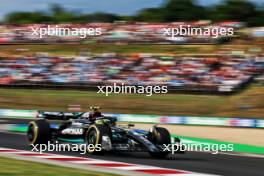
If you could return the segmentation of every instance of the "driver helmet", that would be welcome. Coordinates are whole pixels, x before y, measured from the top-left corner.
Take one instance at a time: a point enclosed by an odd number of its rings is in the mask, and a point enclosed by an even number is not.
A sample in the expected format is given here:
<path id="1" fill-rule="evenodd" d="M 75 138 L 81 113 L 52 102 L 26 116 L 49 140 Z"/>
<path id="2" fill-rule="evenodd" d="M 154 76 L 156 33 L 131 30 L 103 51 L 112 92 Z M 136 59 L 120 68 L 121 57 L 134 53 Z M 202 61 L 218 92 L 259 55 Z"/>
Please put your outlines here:
<path id="1" fill-rule="evenodd" d="M 102 109 L 98 106 L 90 106 L 90 109 L 94 111 L 95 112 L 99 110 L 100 109 Z"/>

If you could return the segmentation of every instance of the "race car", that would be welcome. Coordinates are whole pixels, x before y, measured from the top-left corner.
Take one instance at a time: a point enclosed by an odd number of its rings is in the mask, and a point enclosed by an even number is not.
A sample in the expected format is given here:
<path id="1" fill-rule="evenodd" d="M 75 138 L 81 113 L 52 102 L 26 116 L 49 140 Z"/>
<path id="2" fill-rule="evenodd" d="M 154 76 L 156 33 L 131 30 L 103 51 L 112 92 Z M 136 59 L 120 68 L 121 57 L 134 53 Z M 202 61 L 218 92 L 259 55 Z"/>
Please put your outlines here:
<path id="1" fill-rule="evenodd" d="M 39 111 L 36 119 L 28 124 L 27 137 L 30 145 L 53 143 L 77 143 L 96 146 L 100 144 L 101 150 L 99 151 L 94 148 L 87 147 L 87 153 L 102 153 L 106 151 L 131 152 L 148 152 L 152 157 L 163 158 L 167 156 L 170 152 L 169 150 L 165 150 L 171 143 L 171 137 L 169 131 L 166 129 L 155 125 L 148 131 L 134 128 L 134 124 L 129 124 L 125 126 L 117 125 L 117 117 L 107 117 L 109 116 L 98 117 L 92 121 L 87 118 L 87 113 L 75 112 L 71 113 L 57 112 L 51 112 Z M 174 141 L 180 144 L 180 139 L 175 137 Z"/>

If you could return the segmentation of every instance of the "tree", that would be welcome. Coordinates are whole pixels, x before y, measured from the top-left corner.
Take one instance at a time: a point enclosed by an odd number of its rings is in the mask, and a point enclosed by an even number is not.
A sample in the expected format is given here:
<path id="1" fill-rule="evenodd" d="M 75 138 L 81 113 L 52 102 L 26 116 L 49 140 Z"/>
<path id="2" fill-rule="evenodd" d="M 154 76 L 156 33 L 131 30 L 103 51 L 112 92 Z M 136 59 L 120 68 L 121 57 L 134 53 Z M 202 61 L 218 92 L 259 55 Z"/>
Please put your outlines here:
<path id="1" fill-rule="evenodd" d="M 192 0 L 168 0 L 165 4 L 162 11 L 164 15 L 163 21 L 169 22 L 176 21 L 190 21 L 202 19 L 205 17 L 207 17 L 207 12 L 205 8 L 204 7 L 197 4 L 196 1 Z"/>
<path id="2" fill-rule="evenodd" d="M 263 6 L 258 8 L 255 4 L 246 0 L 225 0 L 221 3 L 210 7 L 198 5 L 197 0 L 166 0 L 162 6 L 158 8 L 149 8 L 141 10 L 137 15 L 133 16 L 120 16 L 115 14 L 99 12 L 90 14 L 82 14 L 70 11 L 68 11 L 58 4 L 50 4 L 50 14 L 48 15 L 42 12 L 16 12 L 8 14 L 5 19 L 5 22 L 12 23 L 34 23 L 53 22 L 57 23 L 64 22 L 83 23 L 92 22 L 112 22 L 121 20 L 130 21 L 157 22 L 191 21 L 202 20 L 223 21 L 227 20 L 238 21 L 246 22 L 249 26 L 264 26 L 264 10 Z"/>
<path id="3" fill-rule="evenodd" d="M 135 18 L 136 21 L 153 22 L 158 22 L 163 21 L 163 17 L 162 10 L 161 8 L 149 8 L 141 10 Z"/>
<path id="4" fill-rule="evenodd" d="M 4 20 L 8 23 L 16 24 L 20 24 L 37 23 L 50 22 L 51 20 L 51 18 L 43 13 L 39 12 L 15 12 L 8 14 L 5 19 L 7 20 Z"/>
<path id="5" fill-rule="evenodd" d="M 240 21 L 244 21 L 249 23 L 250 25 L 251 21 L 250 19 L 259 18 L 259 14 L 260 15 L 256 8 L 256 6 L 251 2 L 244 0 L 225 0 L 223 3 L 215 6 L 212 11 L 213 13 L 211 16 L 213 20 L 220 21 L 227 20 Z"/>
<path id="6" fill-rule="evenodd" d="M 63 7 L 58 4 L 51 4 L 50 7 L 50 9 L 53 15 L 65 13 L 66 12 Z"/>
<path id="7" fill-rule="evenodd" d="M 66 11 L 63 7 L 58 4 L 51 4 L 50 7 L 51 13 L 52 11 L 52 15 L 51 17 L 53 22 L 57 23 L 60 22 L 73 22 L 75 19 L 75 14 L 72 12 Z"/>

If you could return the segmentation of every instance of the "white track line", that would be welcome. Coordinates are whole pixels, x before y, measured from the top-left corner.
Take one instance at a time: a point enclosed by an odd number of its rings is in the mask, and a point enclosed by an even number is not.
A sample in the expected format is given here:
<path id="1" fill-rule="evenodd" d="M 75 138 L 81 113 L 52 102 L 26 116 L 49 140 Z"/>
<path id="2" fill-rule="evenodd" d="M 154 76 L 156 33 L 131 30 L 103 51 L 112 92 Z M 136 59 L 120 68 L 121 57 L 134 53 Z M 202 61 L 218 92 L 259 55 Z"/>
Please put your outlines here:
<path id="1" fill-rule="evenodd" d="M 170 169 L 152 166 L 134 164 L 128 163 L 111 161 L 95 159 L 90 158 L 78 157 L 62 155 L 53 154 L 45 153 L 41 154 L 36 152 L 27 151 L 12 149 L 4 148 L 0 148 L 0 154 L 6 154 L 17 155 L 15 156 L 22 158 L 20 159 L 27 158 L 36 158 L 46 160 L 55 160 L 56 162 L 68 164 L 70 163 L 76 166 L 80 166 L 80 165 L 93 167 L 93 166 L 101 168 L 103 172 L 111 172 L 112 168 L 114 170 L 133 172 L 135 173 L 134 175 L 138 174 L 149 175 L 154 175 L 175 176 L 173 175 L 188 176 L 186 175 L 193 176 L 197 175 L 204 176 L 208 175 L 210 174 L 205 174 L 192 172 L 183 170 L 174 169 Z"/>

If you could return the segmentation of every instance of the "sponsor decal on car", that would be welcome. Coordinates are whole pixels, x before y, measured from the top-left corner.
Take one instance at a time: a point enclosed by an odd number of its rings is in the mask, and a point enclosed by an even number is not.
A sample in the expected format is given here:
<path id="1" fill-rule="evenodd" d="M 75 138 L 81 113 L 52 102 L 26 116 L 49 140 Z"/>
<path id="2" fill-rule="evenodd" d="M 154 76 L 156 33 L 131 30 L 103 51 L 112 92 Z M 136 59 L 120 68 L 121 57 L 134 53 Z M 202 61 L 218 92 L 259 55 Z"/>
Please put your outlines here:
<path id="1" fill-rule="evenodd" d="M 63 134 L 78 135 L 82 135 L 84 131 L 82 130 L 84 129 L 78 128 L 69 128 L 62 130 L 61 134 L 62 133 Z"/>

